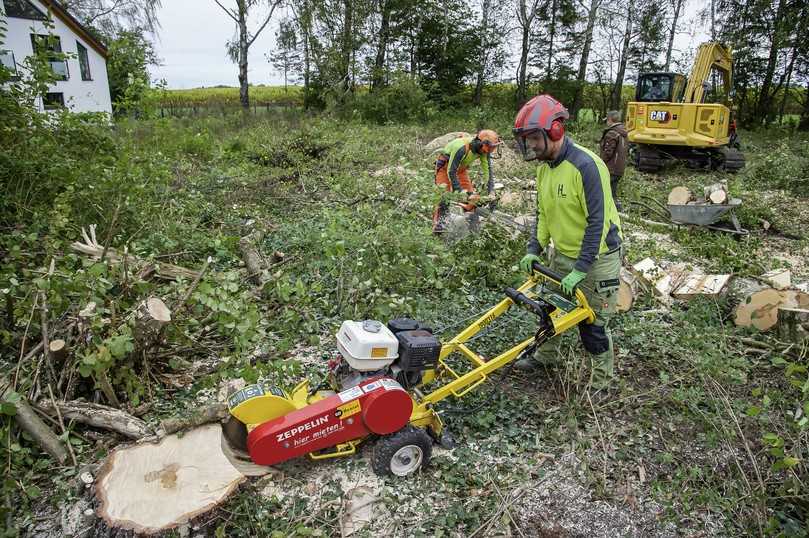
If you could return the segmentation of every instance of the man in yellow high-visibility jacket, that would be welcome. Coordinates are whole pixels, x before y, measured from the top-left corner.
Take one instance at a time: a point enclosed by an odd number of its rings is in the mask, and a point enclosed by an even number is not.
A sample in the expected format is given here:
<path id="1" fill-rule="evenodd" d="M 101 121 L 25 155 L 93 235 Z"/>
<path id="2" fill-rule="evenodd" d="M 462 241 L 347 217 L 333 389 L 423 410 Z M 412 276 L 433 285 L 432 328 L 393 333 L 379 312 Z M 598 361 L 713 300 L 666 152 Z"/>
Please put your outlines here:
<path id="1" fill-rule="evenodd" d="M 621 260 L 622 233 L 620 219 L 611 193 L 609 172 L 605 164 L 597 155 L 565 136 L 564 122 L 569 116 L 563 105 L 549 95 L 540 95 L 527 102 L 518 113 L 515 121 L 514 134 L 524 159 L 542 161 L 537 170 L 537 225 L 528 244 L 527 253 L 520 262 L 521 269 L 529 273 L 533 262 L 552 239 L 556 251 L 550 267 L 567 276 L 560 282 L 564 293 L 571 294 L 580 286 L 597 317 L 594 324 L 579 324 L 581 343 L 591 355 L 592 365 L 591 381 L 595 388 L 606 387 L 614 377 L 614 354 L 609 322 L 616 310 Z M 538 356 L 518 361 L 515 365 L 518 369 L 529 370 L 549 359 L 553 363 L 556 353 L 552 344 L 539 349 Z"/>

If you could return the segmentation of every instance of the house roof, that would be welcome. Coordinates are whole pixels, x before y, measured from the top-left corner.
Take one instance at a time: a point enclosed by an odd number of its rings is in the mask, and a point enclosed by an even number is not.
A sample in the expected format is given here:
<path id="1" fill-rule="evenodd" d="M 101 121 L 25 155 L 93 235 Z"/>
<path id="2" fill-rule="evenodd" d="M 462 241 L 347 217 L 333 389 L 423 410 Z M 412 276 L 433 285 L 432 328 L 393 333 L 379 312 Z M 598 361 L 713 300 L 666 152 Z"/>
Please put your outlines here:
<path id="1" fill-rule="evenodd" d="M 106 59 L 108 56 L 108 50 L 99 40 L 95 38 L 91 32 L 72 15 L 56 0 L 40 0 L 40 2 L 50 9 L 53 14 L 63 22 L 97 52 Z"/>

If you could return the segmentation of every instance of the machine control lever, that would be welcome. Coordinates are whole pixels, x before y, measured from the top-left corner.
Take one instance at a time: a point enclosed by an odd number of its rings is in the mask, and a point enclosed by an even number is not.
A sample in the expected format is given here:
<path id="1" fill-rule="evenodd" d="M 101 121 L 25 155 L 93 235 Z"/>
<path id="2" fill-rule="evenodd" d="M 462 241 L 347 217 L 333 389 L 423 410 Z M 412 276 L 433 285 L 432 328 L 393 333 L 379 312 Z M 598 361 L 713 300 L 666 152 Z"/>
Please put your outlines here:
<path id="1" fill-rule="evenodd" d="M 517 304 L 522 304 L 539 316 L 544 318 L 547 314 L 549 305 L 542 300 L 537 301 L 530 298 L 523 293 L 511 287 L 505 289 L 505 294 L 513 301 Z"/>

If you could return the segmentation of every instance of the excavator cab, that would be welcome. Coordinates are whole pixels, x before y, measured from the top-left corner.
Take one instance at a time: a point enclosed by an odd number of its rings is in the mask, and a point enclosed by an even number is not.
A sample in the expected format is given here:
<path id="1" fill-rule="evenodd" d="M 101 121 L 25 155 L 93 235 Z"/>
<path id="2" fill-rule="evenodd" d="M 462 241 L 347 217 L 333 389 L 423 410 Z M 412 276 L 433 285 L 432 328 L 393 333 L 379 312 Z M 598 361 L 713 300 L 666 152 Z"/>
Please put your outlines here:
<path id="1" fill-rule="evenodd" d="M 682 101 L 686 80 L 683 75 L 674 73 L 645 73 L 640 76 L 637 83 L 635 101 L 640 102 L 678 102 Z"/>

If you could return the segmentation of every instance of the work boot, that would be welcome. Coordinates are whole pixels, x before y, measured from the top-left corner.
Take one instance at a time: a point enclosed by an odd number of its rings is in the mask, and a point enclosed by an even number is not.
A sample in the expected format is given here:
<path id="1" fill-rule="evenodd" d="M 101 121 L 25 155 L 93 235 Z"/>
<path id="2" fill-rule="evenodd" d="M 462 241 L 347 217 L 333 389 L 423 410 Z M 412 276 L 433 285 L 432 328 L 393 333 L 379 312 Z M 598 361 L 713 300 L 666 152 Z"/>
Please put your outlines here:
<path id="1" fill-rule="evenodd" d="M 533 355 L 519 360 L 514 364 L 514 368 L 520 371 L 527 372 L 534 371 L 540 368 L 553 368 L 559 366 L 563 363 L 563 359 L 559 354 L 557 349 L 546 350 L 541 348 L 536 350 Z"/>
<path id="2" fill-rule="evenodd" d="M 532 356 L 529 357 L 526 357 L 515 362 L 513 367 L 517 370 L 523 372 L 531 372 L 537 370 L 543 365 Z"/>

